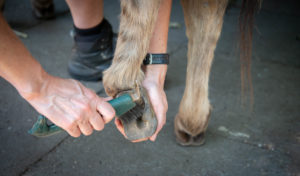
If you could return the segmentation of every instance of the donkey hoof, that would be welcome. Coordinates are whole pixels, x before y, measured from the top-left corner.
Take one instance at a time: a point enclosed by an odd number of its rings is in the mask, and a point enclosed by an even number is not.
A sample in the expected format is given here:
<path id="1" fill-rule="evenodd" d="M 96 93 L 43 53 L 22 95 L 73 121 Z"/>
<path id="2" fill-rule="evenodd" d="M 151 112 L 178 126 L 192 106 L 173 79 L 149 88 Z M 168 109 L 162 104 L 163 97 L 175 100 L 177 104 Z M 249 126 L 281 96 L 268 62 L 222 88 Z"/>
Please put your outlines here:
<path id="1" fill-rule="evenodd" d="M 183 146 L 200 146 L 204 144 L 205 142 L 205 132 L 201 132 L 201 133 L 195 136 L 193 136 L 183 131 L 178 131 L 176 134 L 176 139 L 177 143 L 178 143 Z"/>
<path id="2" fill-rule="evenodd" d="M 144 88 L 140 88 L 140 93 L 141 97 L 140 100 L 136 101 L 136 106 L 132 109 L 119 117 L 118 118 L 121 122 L 124 129 L 125 134 L 128 140 L 134 141 L 137 140 L 147 138 L 153 135 L 156 130 L 157 124 L 157 120 L 151 104 L 149 98 L 145 89 Z M 119 96 L 125 93 L 131 92 L 133 91 L 126 91 L 118 94 L 118 97 Z"/>
<path id="3" fill-rule="evenodd" d="M 205 142 L 205 129 L 200 130 L 198 130 L 202 132 L 194 134 L 190 132 L 189 131 L 186 127 L 185 129 L 185 127 L 180 120 L 180 118 L 176 117 L 175 120 L 175 130 L 176 140 L 180 145 L 187 146 L 199 146 L 204 144 Z"/>
<path id="4" fill-rule="evenodd" d="M 194 145 L 199 146 L 204 144 L 205 142 L 205 132 L 201 132 L 201 133 L 195 136 L 194 135 L 192 139 L 193 141 L 192 145 Z"/>
<path id="5" fill-rule="evenodd" d="M 179 130 L 180 131 L 175 131 L 176 137 L 177 144 L 178 143 L 181 145 L 186 146 L 191 145 L 192 141 L 192 139 L 191 135 L 190 135 L 187 133 L 183 131 Z"/>

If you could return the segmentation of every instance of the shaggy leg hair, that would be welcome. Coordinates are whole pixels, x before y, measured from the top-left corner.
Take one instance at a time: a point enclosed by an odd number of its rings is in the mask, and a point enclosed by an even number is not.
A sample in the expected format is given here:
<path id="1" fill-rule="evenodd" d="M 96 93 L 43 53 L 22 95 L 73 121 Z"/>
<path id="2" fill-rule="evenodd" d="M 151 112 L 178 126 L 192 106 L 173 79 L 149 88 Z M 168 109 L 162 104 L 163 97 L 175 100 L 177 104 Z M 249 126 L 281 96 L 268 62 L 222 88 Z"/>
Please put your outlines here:
<path id="1" fill-rule="evenodd" d="M 147 52 L 152 34 L 155 24 L 160 3 L 160 0 L 122 0 L 121 3 L 120 29 L 114 58 L 113 57 L 113 62 L 109 69 L 104 73 L 103 82 L 106 92 L 110 96 L 116 96 L 116 94 L 122 91 L 127 90 L 134 89 L 137 83 L 141 87 L 144 76 L 143 72 L 141 69 L 142 62 Z"/>
<path id="2" fill-rule="evenodd" d="M 222 26 L 224 13 L 227 5 L 227 0 L 222 0 L 218 1 L 214 0 L 182 0 L 181 2 L 183 7 L 185 23 L 186 23 L 186 34 L 188 38 L 188 60 L 186 80 L 186 85 L 183 97 L 180 104 L 179 111 L 175 119 L 175 132 L 178 142 L 183 145 L 200 145 L 204 143 L 204 133 L 207 127 L 211 108 L 208 96 L 208 88 L 209 76 L 215 48 L 220 35 Z"/>

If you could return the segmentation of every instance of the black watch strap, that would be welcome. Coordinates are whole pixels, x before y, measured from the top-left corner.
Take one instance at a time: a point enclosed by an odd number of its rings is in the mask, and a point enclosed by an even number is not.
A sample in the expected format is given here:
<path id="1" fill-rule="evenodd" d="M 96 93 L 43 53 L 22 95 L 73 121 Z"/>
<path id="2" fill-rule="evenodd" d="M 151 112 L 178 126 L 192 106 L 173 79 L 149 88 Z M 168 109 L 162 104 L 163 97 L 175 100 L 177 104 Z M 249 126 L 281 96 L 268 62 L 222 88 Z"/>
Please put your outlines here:
<path id="1" fill-rule="evenodd" d="M 145 65 L 156 64 L 167 64 L 168 66 L 169 62 L 169 54 L 153 54 L 149 53 L 145 56 L 147 57 L 143 60 L 143 64 Z"/>

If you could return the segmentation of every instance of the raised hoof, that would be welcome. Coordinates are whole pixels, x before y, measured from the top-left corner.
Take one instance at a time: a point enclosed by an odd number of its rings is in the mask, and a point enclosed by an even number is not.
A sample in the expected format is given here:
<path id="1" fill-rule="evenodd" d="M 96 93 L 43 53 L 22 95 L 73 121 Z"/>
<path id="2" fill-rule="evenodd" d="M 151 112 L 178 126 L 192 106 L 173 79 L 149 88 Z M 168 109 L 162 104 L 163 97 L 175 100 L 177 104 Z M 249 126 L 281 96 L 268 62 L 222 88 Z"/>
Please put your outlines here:
<path id="1" fill-rule="evenodd" d="M 132 109 L 123 115 L 117 118 L 121 121 L 121 122 L 128 140 L 134 141 L 137 140 L 147 138 L 153 135 L 156 130 L 157 126 L 157 120 L 148 96 L 145 89 L 141 87 L 140 91 L 141 95 L 141 99 L 135 103 L 138 104 Z M 121 95 L 124 93 L 128 93 L 128 91 L 119 94 L 117 95 Z"/>

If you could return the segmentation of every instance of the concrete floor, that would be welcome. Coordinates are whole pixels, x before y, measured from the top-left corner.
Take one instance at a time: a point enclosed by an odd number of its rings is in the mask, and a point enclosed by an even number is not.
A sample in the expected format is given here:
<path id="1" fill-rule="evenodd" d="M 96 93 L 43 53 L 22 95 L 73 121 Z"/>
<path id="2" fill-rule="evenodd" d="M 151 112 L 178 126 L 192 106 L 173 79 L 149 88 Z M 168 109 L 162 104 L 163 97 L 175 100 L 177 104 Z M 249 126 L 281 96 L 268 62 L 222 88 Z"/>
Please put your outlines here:
<path id="1" fill-rule="evenodd" d="M 221 37 L 216 50 L 210 81 L 210 100 L 214 107 L 207 133 L 206 144 L 201 147 L 183 147 L 176 144 L 173 132 L 173 118 L 177 111 L 184 88 L 185 79 L 187 43 L 181 7 L 179 1 L 174 1 L 173 5 L 171 21 L 180 23 L 183 27 L 175 29 L 170 28 L 168 50 L 171 55 L 171 59 L 166 82 L 166 89 L 169 105 L 166 124 L 155 142 L 131 143 L 121 136 L 112 123 L 106 126 L 104 132 L 96 132 L 88 137 L 83 136 L 77 139 L 71 138 L 65 133 L 47 138 L 36 138 L 26 133 L 37 118 L 37 112 L 19 96 L 15 89 L 4 80 L 0 78 L 0 175 L 7 176 L 13 175 L 28 176 L 73 175 L 138 175 L 207 176 L 263 175 L 276 176 L 300 176 L 300 43 L 299 39 L 300 31 L 300 7 L 296 0 L 282 1 L 265 0 L 262 9 L 257 16 L 256 25 L 254 32 L 252 70 L 255 103 L 252 111 L 240 105 L 240 90 L 239 61 L 236 48 L 238 8 L 234 7 L 227 11 L 225 18 Z M 39 21 L 33 18 L 29 1 L 20 3 L 16 0 L 9 0 L 6 5 L 5 16 L 13 28 L 28 34 L 28 38 L 21 38 L 26 46 L 49 73 L 69 79 L 66 68 L 73 42 L 68 32 L 72 29 L 72 21 L 66 5 L 63 1 L 55 0 L 57 18 L 49 21 Z M 106 0 L 104 11 L 105 16 L 113 25 L 114 31 L 118 32 L 119 1 L 110 2 Z M 104 95 L 102 84 L 98 83 L 83 83 L 87 86 Z"/>

